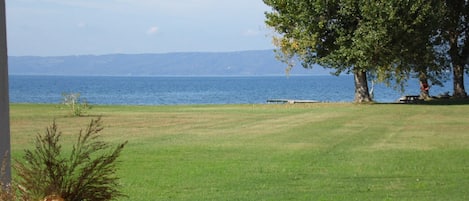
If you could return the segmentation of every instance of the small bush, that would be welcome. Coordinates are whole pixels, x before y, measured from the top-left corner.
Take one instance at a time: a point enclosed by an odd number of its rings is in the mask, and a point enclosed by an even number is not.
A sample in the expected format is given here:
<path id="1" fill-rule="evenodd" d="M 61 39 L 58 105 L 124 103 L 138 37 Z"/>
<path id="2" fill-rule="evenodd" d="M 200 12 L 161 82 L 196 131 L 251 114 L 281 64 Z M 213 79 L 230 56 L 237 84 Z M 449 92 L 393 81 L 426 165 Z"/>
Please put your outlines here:
<path id="1" fill-rule="evenodd" d="M 69 201 L 101 201 L 112 200 L 124 196 L 118 189 L 119 186 L 116 174 L 116 161 L 127 142 L 120 144 L 114 148 L 106 142 L 99 140 L 100 134 L 103 128 L 101 124 L 101 119 L 92 120 L 85 130 L 80 130 L 76 143 L 73 145 L 70 156 L 67 157 L 63 156 L 60 140 L 61 134 L 55 121 L 47 128 L 44 134 L 37 134 L 35 141 L 35 146 L 34 150 L 25 150 L 24 162 L 16 161 L 15 168 L 20 179 L 17 183 L 25 188 L 28 195 L 34 200 L 42 200 L 47 196 L 57 196 Z"/>
<path id="2" fill-rule="evenodd" d="M 80 98 L 80 93 L 62 93 L 62 104 L 66 106 L 69 110 L 72 116 L 82 116 L 87 110 L 91 109 L 91 107 L 87 102 L 85 99 Z"/>

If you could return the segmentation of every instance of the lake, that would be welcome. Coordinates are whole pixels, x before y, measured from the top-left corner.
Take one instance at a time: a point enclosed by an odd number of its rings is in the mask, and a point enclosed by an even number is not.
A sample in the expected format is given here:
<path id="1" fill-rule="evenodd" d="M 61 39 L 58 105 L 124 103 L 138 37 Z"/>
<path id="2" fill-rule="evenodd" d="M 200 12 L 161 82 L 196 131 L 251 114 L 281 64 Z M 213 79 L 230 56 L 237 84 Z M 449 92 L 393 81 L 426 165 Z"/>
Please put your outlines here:
<path id="1" fill-rule="evenodd" d="M 40 76 L 10 75 L 9 80 L 10 84 L 10 103 L 61 103 L 62 93 L 80 93 L 90 104 L 107 105 L 170 105 L 193 104 L 256 104 L 265 103 L 269 99 L 298 99 L 317 100 L 323 102 L 351 102 L 354 98 L 354 91 L 353 76 L 343 75 L 338 77 L 329 75 L 301 76 L 264 76 L 242 77 L 130 77 L 90 76 Z M 381 84 L 374 87 L 375 100 L 379 102 L 394 102 L 403 94 Z M 419 84 L 417 80 L 410 80 L 404 94 L 419 94 Z M 433 86 L 430 91 L 431 95 L 437 95 L 452 90 L 452 85 L 448 83 L 446 87 Z"/>

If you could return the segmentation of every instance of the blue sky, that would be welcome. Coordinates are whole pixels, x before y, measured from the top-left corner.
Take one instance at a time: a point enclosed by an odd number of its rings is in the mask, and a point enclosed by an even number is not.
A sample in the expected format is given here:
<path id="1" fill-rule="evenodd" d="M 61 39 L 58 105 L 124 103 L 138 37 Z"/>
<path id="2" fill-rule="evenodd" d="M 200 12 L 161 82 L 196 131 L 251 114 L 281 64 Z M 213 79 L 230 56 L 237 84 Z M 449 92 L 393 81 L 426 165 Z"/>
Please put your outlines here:
<path id="1" fill-rule="evenodd" d="M 145 53 L 190 52 L 209 52 L 272 49 L 270 34 L 264 23 L 264 12 L 270 9 L 260 0 L 6 0 L 7 17 L 8 50 L 10 56 L 48 56 L 92 54 L 96 55 L 120 53 L 128 54 Z"/>

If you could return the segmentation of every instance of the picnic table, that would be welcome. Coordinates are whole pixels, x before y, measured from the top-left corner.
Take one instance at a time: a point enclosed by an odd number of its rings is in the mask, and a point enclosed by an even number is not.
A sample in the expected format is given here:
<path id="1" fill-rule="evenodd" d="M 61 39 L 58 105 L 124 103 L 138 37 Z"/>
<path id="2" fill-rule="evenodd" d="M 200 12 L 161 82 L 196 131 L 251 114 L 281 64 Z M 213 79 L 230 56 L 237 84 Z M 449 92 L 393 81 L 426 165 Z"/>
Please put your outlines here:
<path id="1" fill-rule="evenodd" d="M 399 100 L 400 103 L 413 103 L 420 100 L 420 96 L 418 95 L 405 95 L 407 96 L 402 96 Z"/>

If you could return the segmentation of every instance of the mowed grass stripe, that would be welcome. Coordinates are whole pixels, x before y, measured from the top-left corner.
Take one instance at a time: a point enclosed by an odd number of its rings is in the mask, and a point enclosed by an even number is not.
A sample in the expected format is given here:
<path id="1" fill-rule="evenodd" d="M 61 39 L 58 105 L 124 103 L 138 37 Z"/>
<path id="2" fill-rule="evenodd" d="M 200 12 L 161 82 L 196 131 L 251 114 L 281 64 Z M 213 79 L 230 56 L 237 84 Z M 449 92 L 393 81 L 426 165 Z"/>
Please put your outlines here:
<path id="1" fill-rule="evenodd" d="M 90 112 L 88 117 L 72 118 L 53 105 L 36 105 L 12 104 L 11 109 L 12 148 L 14 157 L 19 158 L 24 148 L 31 148 L 31 142 L 36 132 L 41 132 L 54 118 L 63 131 L 65 144 L 70 144 L 77 133 L 92 117 L 102 116 L 106 127 L 103 133 L 105 140 L 117 142 L 130 140 L 121 157 L 119 173 L 124 191 L 131 197 L 121 200 L 469 200 L 467 189 L 469 185 L 469 118 L 467 105 L 398 105 L 390 104 L 360 105 L 333 104 L 266 105 L 205 105 L 183 106 L 95 106 Z"/>

